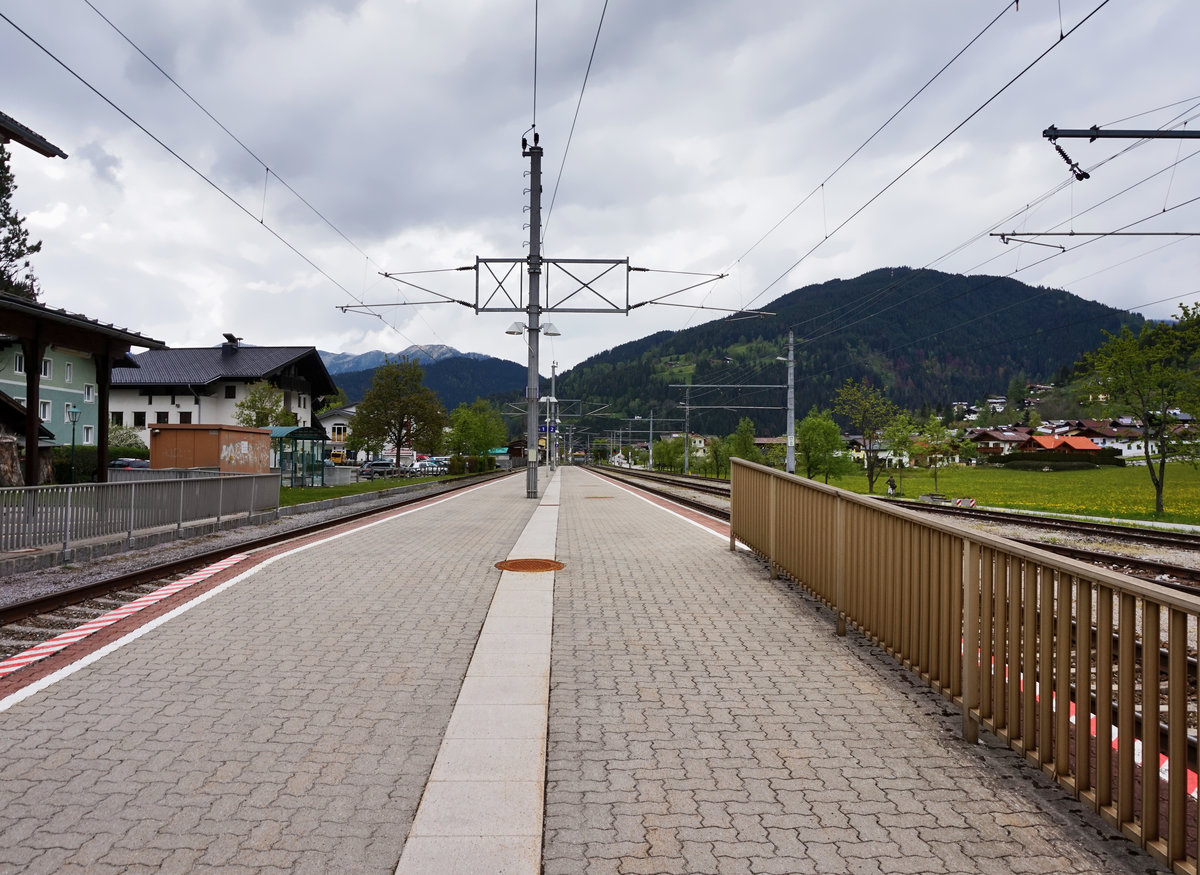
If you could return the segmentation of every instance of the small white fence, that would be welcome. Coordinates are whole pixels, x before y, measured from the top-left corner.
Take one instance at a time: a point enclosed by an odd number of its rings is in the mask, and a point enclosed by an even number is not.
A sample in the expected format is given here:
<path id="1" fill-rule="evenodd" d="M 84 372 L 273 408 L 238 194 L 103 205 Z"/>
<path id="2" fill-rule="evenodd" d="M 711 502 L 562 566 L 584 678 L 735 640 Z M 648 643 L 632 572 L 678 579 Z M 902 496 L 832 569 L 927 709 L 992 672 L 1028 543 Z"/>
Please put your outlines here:
<path id="1" fill-rule="evenodd" d="M 173 526 L 180 531 L 185 524 L 214 519 L 219 526 L 223 518 L 274 511 L 279 505 L 279 474 L 243 475 L 212 475 L 208 476 L 167 479 L 143 479 L 127 482 L 8 488 L 0 489 L 0 552 L 13 552 L 60 544 L 69 551 L 72 542 L 126 533 L 131 542 L 136 533 Z"/>

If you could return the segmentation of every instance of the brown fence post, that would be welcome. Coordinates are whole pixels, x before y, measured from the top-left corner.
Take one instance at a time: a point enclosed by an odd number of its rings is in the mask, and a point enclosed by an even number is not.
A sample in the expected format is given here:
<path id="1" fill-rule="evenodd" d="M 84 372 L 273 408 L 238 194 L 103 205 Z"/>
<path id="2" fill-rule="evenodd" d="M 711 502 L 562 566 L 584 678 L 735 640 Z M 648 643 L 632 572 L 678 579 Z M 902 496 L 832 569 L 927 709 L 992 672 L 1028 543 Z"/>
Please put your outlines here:
<path id="1" fill-rule="evenodd" d="M 977 743 L 979 727 L 972 710 L 979 706 L 979 674 L 984 670 L 979 658 L 981 641 L 980 616 L 980 550 L 978 544 L 969 539 L 964 539 L 963 544 L 963 604 L 962 669 L 962 731 L 964 740 L 971 744 Z"/>
<path id="2" fill-rule="evenodd" d="M 778 575 L 776 560 L 778 554 L 777 547 L 777 521 L 778 517 L 777 508 L 777 488 L 778 478 L 772 474 L 768 480 L 768 560 L 770 572 L 770 579 L 776 579 Z"/>
<path id="3" fill-rule="evenodd" d="M 835 597 L 836 635 L 843 638 L 846 634 L 845 579 L 845 559 L 846 545 L 845 522 L 845 504 L 841 497 L 837 496 L 835 500 L 835 532 L 836 566 Z"/>

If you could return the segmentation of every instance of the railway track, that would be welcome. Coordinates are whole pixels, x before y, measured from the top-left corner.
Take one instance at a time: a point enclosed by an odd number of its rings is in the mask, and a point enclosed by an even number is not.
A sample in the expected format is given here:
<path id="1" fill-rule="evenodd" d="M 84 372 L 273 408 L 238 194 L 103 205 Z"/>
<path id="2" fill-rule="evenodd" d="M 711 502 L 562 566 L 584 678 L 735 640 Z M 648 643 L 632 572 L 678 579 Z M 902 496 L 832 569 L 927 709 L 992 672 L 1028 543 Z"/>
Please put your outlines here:
<path id="1" fill-rule="evenodd" d="M 900 505 L 910 510 L 954 517 L 959 520 L 1028 527 L 1046 532 L 1050 538 L 1063 533 L 1131 544 L 1136 548 L 1159 547 L 1193 552 L 1200 555 L 1200 536 L 1181 532 L 1159 531 L 1137 527 L 1072 520 L 1013 512 L 1002 512 L 950 507 L 922 502 L 902 501 Z M 1118 549 L 1104 550 L 1089 549 L 1083 546 L 1049 542 L 1035 538 L 1010 537 L 1010 540 L 1094 564 L 1147 581 L 1193 593 L 1200 593 L 1200 572 L 1193 568 L 1130 555 Z M 671 490 L 683 489 L 729 500 L 729 481 L 683 475 L 670 475 L 620 468 L 593 468 L 594 471 L 636 483 L 642 488 L 685 503 L 691 500 Z M 719 510 L 698 502 L 700 509 L 720 514 Z M 723 518 L 728 519 L 727 504 Z"/>
<path id="2" fill-rule="evenodd" d="M 394 500 L 318 522 L 242 541 L 167 562 L 153 564 L 81 585 L 64 587 L 49 594 L 0 606 L 0 661 L 90 621 L 186 576 L 191 572 L 235 555 L 258 550 L 281 543 L 310 536 L 347 523 L 389 512 L 401 507 L 478 484 L 478 479 L 458 479 L 437 484 L 437 488 L 414 495 L 399 496 Z"/>

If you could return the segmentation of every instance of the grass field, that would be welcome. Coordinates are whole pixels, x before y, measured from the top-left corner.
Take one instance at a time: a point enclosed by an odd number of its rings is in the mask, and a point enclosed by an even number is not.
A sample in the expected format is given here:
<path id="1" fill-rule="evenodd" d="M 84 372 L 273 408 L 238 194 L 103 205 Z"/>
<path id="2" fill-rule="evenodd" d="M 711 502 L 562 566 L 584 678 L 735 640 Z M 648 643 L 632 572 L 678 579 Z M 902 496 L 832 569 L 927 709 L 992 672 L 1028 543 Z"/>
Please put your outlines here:
<path id="1" fill-rule="evenodd" d="M 369 480 L 337 486 L 313 487 L 281 487 L 279 506 L 285 507 L 347 496 L 379 491 L 400 486 L 422 483 L 432 480 L 445 479 L 445 474 L 430 477 L 381 479 Z"/>
<path id="2" fill-rule="evenodd" d="M 1200 470 L 1186 463 L 1170 463 L 1166 469 L 1164 497 L 1165 513 L 1158 517 L 1154 513 L 1154 489 L 1145 466 L 1105 467 L 1080 471 L 1045 472 L 987 467 L 952 466 L 938 470 L 938 491 L 951 498 L 974 498 L 979 505 L 1108 518 L 1155 520 L 1187 524 L 1200 524 Z M 891 472 L 905 497 L 915 498 L 921 494 L 934 492 L 932 472 L 926 469 L 905 469 Z M 856 474 L 830 483 L 852 491 L 866 493 L 867 486 L 865 474 Z M 886 493 L 886 473 L 876 481 L 876 493 Z"/>

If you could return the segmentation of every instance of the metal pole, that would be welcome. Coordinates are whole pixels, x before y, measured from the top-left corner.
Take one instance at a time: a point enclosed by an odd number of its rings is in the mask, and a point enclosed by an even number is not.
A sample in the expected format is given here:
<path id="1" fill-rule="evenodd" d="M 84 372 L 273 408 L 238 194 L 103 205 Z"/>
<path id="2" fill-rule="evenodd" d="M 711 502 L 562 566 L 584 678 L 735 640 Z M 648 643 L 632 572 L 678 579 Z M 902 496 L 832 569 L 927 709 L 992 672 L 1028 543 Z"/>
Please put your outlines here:
<path id="1" fill-rule="evenodd" d="M 652 472 L 653 468 L 653 423 L 654 419 L 653 415 L 653 411 L 651 408 L 650 415 L 648 449 L 648 459 L 647 470 Z"/>
<path id="2" fill-rule="evenodd" d="M 684 444 L 684 471 L 685 475 L 690 474 L 690 385 L 685 388 L 685 403 L 684 401 L 685 415 Z"/>
<path id="3" fill-rule="evenodd" d="M 530 158 L 530 229 L 528 267 L 529 289 L 527 308 L 528 362 L 526 395 L 527 403 L 527 498 L 534 499 L 538 497 L 537 448 L 537 404 L 539 396 L 538 351 L 540 335 L 540 278 L 542 267 L 540 244 L 541 163 L 543 151 L 537 144 L 538 139 L 535 133 L 534 145 L 523 149 L 523 155 Z"/>
<path id="4" fill-rule="evenodd" d="M 552 415 L 552 408 L 556 408 L 556 372 L 557 362 L 552 362 L 552 375 L 550 395 L 547 405 L 547 430 L 546 439 L 550 470 L 553 472 L 556 468 L 557 444 L 557 416 L 556 409 Z"/>
<path id="5" fill-rule="evenodd" d="M 787 424 L 786 471 L 790 474 L 795 474 L 795 405 L 794 382 L 794 332 L 789 330 L 787 368 Z"/>

